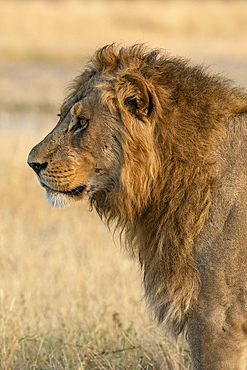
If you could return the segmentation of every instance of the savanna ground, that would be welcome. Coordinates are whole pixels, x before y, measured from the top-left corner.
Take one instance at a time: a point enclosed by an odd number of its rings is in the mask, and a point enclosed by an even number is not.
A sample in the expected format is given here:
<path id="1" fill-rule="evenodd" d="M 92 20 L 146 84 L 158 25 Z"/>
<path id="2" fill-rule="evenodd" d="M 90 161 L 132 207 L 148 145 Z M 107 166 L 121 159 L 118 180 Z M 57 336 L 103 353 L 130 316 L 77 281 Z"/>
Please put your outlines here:
<path id="1" fill-rule="evenodd" d="M 247 3 L 235 1 L 115 1 L 0 1 L 0 181 L 1 187 L 0 262 L 0 369 L 190 369 L 189 349 L 183 337 L 176 342 L 155 325 L 142 299 L 141 277 L 138 265 L 127 256 L 113 243 L 111 235 L 95 213 L 89 211 L 86 204 L 80 203 L 62 211 L 52 209 L 44 200 L 44 194 L 31 170 L 26 164 L 28 152 L 54 125 L 67 83 L 82 67 L 86 59 L 98 46 L 115 41 L 122 43 L 147 42 L 151 46 L 166 48 L 169 52 L 192 58 L 192 63 L 202 63 L 247 87 Z"/>

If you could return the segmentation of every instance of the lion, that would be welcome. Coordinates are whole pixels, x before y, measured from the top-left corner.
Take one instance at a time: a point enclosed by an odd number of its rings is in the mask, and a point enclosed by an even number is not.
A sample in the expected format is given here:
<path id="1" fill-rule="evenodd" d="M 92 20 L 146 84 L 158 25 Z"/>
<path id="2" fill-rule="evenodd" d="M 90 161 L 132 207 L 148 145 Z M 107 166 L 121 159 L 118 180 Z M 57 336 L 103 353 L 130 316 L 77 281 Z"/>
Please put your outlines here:
<path id="1" fill-rule="evenodd" d="M 234 87 L 228 80 L 210 73 L 200 66 L 191 66 L 189 61 L 176 57 L 172 57 L 162 50 L 150 50 L 143 45 L 120 47 L 113 44 L 99 49 L 74 81 L 61 108 L 57 125 L 29 154 L 28 163 L 36 173 L 41 186 L 45 188 L 47 201 L 54 207 L 63 207 L 86 197 L 109 227 L 117 228 L 125 238 L 125 244 L 131 254 L 138 258 L 142 269 L 145 294 L 151 310 L 159 323 L 176 336 L 182 332 L 187 334 L 194 369 L 241 369 L 245 361 L 247 342 L 247 95 L 242 88 Z"/>

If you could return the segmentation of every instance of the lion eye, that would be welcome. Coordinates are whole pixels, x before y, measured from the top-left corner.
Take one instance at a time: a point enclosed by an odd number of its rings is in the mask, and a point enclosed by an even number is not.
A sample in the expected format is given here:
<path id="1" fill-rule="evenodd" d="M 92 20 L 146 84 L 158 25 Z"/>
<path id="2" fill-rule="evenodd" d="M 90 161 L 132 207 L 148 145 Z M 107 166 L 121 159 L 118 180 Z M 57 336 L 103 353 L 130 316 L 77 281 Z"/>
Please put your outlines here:
<path id="1" fill-rule="evenodd" d="M 85 129 L 88 125 L 89 121 L 86 119 L 82 118 L 78 118 L 76 123 L 72 128 L 72 129 L 74 132 L 80 129 Z"/>
<path id="2" fill-rule="evenodd" d="M 83 118 L 79 119 L 79 122 L 82 128 L 85 128 L 88 124 L 89 121 L 86 119 Z"/>

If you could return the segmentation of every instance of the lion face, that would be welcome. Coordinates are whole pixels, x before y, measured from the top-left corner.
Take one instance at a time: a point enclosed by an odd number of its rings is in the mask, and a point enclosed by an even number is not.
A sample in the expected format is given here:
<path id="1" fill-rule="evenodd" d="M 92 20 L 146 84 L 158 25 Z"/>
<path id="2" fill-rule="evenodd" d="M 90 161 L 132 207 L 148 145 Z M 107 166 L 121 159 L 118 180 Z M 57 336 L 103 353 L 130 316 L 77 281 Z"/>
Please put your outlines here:
<path id="1" fill-rule="evenodd" d="M 40 185 L 44 187 L 46 191 L 46 198 L 51 205 L 57 207 L 63 207 L 69 204 L 73 201 L 83 199 L 86 195 L 90 196 L 97 191 L 108 189 L 112 186 L 112 182 L 114 177 L 114 187 L 116 187 L 116 179 L 119 175 L 121 164 L 121 152 L 118 142 L 118 130 L 114 128 L 112 117 L 107 105 L 102 105 L 101 100 L 101 93 L 99 89 L 91 86 L 90 92 L 85 93 L 83 88 L 80 91 L 80 95 L 75 103 L 70 99 L 61 108 L 60 120 L 54 129 L 37 145 L 32 149 L 29 155 L 28 162 L 37 174 Z"/>
<path id="2" fill-rule="evenodd" d="M 116 76 L 85 71 L 77 80 L 71 95 L 61 108 L 60 120 L 54 129 L 36 146 L 31 151 L 28 158 L 28 164 L 33 168 L 37 175 L 40 183 L 46 190 L 46 196 L 49 203 L 56 207 L 63 207 L 76 200 L 82 200 L 87 194 L 91 203 L 95 205 L 95 200 L 105 203 L 106 195 L 111 195 L 106 200 L 113 205 L 116 194 L 122 194 L 121 202 L 125 202 L 126 197 L 143 202 L 145 198 L 140 190 L 140 185 L 144 188 L 143 192 L 149 196 L 147 189 L 151 180 L 147 173 L 151 173 L 153 178 L 155 160 L 152 119 L 154 112 L 155 95 L 144 79 L 136 74 L 122 73 Z"/>

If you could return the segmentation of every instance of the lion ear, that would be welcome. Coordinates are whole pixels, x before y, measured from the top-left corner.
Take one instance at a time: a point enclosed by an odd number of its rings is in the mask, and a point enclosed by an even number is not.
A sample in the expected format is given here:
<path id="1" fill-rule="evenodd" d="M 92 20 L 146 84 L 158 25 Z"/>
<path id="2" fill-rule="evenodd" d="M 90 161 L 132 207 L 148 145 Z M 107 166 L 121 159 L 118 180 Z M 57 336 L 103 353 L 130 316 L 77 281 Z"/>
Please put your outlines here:
<path id="1" fill-rule="evenodd" d="M 154 105 L 152 95 L 149 89 L 144 81 L 140 78 L 134 75 L 128 74 L 121 77 L 122 82 L 122 86 L 123 96 L 122 96 L 124 104 L 132 114 L 135 114 L 138 118 L 142 120 L 150 116 L 153 110 Z"/>

